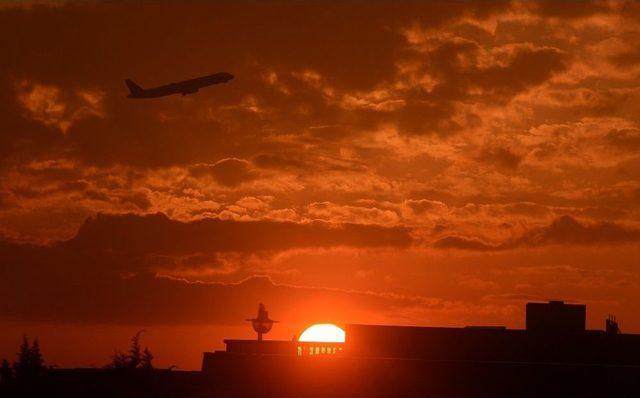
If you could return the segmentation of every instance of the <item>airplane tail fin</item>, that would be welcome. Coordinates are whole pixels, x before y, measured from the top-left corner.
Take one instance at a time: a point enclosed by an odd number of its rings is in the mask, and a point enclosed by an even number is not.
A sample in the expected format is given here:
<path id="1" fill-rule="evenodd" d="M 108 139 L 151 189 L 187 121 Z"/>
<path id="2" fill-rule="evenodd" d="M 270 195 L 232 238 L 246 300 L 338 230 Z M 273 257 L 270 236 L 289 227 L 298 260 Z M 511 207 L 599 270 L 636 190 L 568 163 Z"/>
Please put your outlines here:
<path id="1" fill-rule="evenodd" d="M 133 95 L 142 93 L 144 90 L 138 85 L 130 79 L 125 79 L 125 82 L 130 91 L 131 94 Z"/>

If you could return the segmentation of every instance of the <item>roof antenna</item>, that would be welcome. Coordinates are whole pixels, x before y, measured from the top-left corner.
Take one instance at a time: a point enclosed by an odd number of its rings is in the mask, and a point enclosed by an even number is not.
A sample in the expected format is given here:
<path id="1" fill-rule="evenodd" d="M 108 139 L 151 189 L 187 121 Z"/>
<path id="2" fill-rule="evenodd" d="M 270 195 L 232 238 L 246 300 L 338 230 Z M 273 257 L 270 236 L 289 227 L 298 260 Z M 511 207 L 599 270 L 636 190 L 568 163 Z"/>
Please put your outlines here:
<path id="1" fill-rule="evenodd" d="M 609 314 L 607 319 L 605 323 L 606 327 L 605 331 L 607 335 L 615 335 L 620 333 L 620 329 L 616 319 L 615 315 Z"/>
<path id="2" fill-rule="evenodd" d="M 252 322 L 252 326 L 257 335 L 259 341 L 263 341 L 263 334 L 268 333 L 272 329 L 273 323 L 279 322 L 269 319 L 268 312 L 265 307 L 261 302 L 259 305 L 257 317 L 252 319 L 248 319 L 246 320 Z"/>

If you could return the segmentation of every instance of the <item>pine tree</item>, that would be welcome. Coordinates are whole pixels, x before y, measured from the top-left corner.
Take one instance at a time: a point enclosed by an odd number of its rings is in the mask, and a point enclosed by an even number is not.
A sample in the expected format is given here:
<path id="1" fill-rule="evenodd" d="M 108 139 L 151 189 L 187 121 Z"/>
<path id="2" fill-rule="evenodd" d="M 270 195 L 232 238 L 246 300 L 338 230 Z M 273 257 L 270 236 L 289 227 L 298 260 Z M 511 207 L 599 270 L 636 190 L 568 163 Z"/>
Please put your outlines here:
<path id="1" fill-rule="evenodd" d="M 31 363 L 30 363 L 32 370 L 36 373 L 40 373 L 44 368 L 44 363 L 42 354 L 41 354 L 39 342 L 38 338 L 35 338 L 29 350 L 29 355 Z"/>
<path id="2" fill-rule="evenodd" d="M 0 384 L 10 382 L 13 378 L 14 375 L 13 370 L 8 360 L 4 359 L 3 359 L 0 365 Z"/>
<path id="3" fill-rule="evenodd" d="M 153 369 L 152 361 L 154 357 L 153 355 L 148 348 L 146 346 L 143 352 L 141 364 L 141 368 L 148 369 Z"/>
<path id="4" fill-rule="evenodd" d="M 117 369 L 123 369 L 128 367 L 128 356 L 120 352 L 116 351 L 112 357 L 111 363 L 107 365 L 108 368 Z"/>
<path id="5" fill-rule="evenodd" d="M 153 355 L 147 347 L 143 350 L 141 348 L 140 341 L 140 337 L 144 330 L 140 330 L 131 338 L 131 345 L 127 354 L 116 351 L 112 358 L 110 363 L 105 367 L 115 369 L 133 369 L 144 368 L 149 369 L 153 368 L 152 363 Z"/>
<path id="6" fill-rule="evenodd" d="M 131 346 L 129 352 L 129 359 L 128 368 L 137 368 L 141 365 L 142 361 L 142 351 L 140 345 L 140 336 L 144 330 L 140 330 L 132 337 Z"/>
<path id="7" fill-rule="evenodd" d="M 19 348 L 18 357 L 17 361 L 14 362 L 13 366 L 16 377 L 20 378 L 29 375 L 30 365 L 30 350 L 28 338 L 26 335 L 23 335 L 23 340 Z"/>
<path id="8" fill-rule="evenodd" d="M 13 369 L 16 377 L 19 378 L 31 377 L 40 375 L 45 368 L 44 363 L 40 349 L 39 342 L 36 337 L 30 347 L 28 337 L 24 334 L 23 340 L 19 348 L 18 357 L 17 361 L 13 365 Z"/>

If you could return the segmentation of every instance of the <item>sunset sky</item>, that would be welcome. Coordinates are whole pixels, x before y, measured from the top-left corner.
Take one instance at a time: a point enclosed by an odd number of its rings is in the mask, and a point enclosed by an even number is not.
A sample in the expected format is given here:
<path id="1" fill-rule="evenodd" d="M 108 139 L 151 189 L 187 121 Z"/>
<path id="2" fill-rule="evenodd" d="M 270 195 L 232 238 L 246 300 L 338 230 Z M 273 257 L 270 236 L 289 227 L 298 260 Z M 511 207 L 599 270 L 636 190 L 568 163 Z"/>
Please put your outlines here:
<path id="1" fill-rule="evenodd" d="M 183 369 L 199 369 L 202 351 L 222 348 L 222 338 L 253 338 L 247 318 L 254 316 L 261 301 L 278 322 L 266 337 L 288 339 L 315 322 L 431 325 L 435 326 L 500 325 L 523 329 L 526 301 L 561 299 L 588 304 L 587 327 L 601 329 L 608 313 L 616 314 L 623 332 L 640 331 L 640 2 L 607 1 L 601 2 L 282 2 L 0 2 L 0 357 L 13 359 L 23 333 L 39 337 L 45 360 L 59 366 L 103 366 L 116 349 L 126 350 L 130 336 L 141 329 L 160 366 L 177 365 Z M 236 79 L 191 95 L 141 100 L 127 99 L 126 77 L 148 88 L 218 72 L 232 72 Z"/>

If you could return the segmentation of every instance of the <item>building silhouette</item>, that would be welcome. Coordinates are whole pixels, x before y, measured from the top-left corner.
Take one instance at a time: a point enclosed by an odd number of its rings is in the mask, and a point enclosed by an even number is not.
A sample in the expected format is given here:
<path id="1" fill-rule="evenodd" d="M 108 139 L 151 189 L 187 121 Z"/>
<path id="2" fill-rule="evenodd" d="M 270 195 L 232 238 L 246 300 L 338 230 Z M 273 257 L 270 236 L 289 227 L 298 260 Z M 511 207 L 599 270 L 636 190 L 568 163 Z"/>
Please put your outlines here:
<path id="1" fill-rule="evenodd" d="M 561 301 L 550 301 L 546 303 L 527 303 L 526 308 L 526 329 L 511 329 L 501 326 L 468 326 L 463 328 L 394 326 L 350 324 L 346 326 L 346 343 L 322 343 L 274 340 L 256 340 L 224 340 L 227 350 L 204 354 L 202 370 L 206 372 L 217 367 L 227 356 L 250 355 L 303 356 L 326 355 L 336 355 L 349 358 L 392 358 L 402 360 L 461 361 L 486 361 L 512 363 L 518 362 L 535 363 L 566 363 L 620 365 L 640 365 L 640 335 L 620 333 L 614 318 L 606 319 L 606 330 L 586 330 L 586 305 L 568 304 Z"/>
<path id="2" fill-rule="evenodd" d="M 526 329 L 509 329 L 502 326 L 424 327 L 348 324 L 345 328 L 346 334 L 345 343 L 322 343 L 275 340 L 225 340 L 226 350 L 203 353 L 202 377 L 221 395 L 235 397 L 263 394 L 276 396 L 389 397 L 537 397 L 544 396 L 581 397 L 633 397 L 640 391 L 640 335 L 621 333 L 614 317 L 607 318 L 604 330 L 586 330 L 586 306 L 555 301 L 544 303 L 529 303 L 526 307 Z"/>

